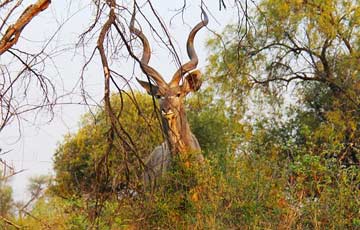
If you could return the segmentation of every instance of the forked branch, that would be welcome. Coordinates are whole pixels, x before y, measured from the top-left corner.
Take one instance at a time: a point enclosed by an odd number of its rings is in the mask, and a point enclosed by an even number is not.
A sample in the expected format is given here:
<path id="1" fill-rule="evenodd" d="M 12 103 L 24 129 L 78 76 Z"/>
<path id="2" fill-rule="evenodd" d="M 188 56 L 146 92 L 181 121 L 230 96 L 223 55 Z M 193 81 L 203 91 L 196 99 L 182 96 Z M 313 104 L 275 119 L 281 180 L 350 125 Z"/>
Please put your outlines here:
<path id="1" fill-rule="evenodd" d="M 0 42 L 0 55 L 7 51 L 9 49 L 15 44 L 16 44 L 19 38 L 22 31 L 29 22 L 37 15 L 48 7 L 51 2 L 51 0 L 38 0 L 36 3 L 31 5 L 27 7 L 18 19 L 14 24 L 9 26 L 4 35 L 1 39 Z"/>

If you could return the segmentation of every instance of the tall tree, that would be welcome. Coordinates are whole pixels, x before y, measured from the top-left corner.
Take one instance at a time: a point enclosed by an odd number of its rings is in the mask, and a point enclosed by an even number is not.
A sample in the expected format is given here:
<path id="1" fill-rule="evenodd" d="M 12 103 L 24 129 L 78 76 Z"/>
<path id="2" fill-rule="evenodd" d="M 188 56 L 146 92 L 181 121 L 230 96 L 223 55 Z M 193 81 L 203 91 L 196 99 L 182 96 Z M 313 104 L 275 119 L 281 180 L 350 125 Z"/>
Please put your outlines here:
<path id="1" fill-rule="evenodd" d="M 293 106 L 286 118 L 292 118 L 293 126 L 288 132 L 288 136 L 295 138 L 295 142 L 299 144 L 308 144 L 317 143 L 319 148 L 316 153 L 330 156 L 326 149 L 329 145 L 333 146 L 333 150 L 330 154 L 346 164 L 354 164 L 359 165 L 359 144 L 360 79 L 360 68 L 358 64 L 360 59 L 360 9 L 358 1 L 329 0 L 325 1 L 291 1 L 263 0 L 250 17 L 255 26 L 249 28 L 245 36 L 239 36 L 243 30 L 235 25 L 228 28 L 224 33 L 223 39 L 217 38 L 209 41 L 209 45 L 215 53 L 209 58 L 210 64 L 208 72 L 212 77 L 214 84 L 218 84 L 223 94 L 235 107 L 239 105 L 244 96 L 257 86 L 261 87 L 263 93 L 263 99 L 269 101 L 275 96 L 276 100 L 271 102 L 279 103 L 281 94 L 284 98 L 289 98 L 289 92 L 296 92 L 298 106 Z"/>

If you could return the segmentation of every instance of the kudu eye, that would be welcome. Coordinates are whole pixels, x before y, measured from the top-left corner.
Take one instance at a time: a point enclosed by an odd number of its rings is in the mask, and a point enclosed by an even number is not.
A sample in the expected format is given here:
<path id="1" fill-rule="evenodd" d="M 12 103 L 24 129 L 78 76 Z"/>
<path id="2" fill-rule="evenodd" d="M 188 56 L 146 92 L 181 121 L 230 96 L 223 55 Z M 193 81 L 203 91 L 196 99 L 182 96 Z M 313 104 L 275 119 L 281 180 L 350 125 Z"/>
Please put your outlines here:
<path id="1" fill-rule="evenodd" d="M 161 99 L 162 97 L 163 96 L 158 94 L 156 95 L 155 96 L 156 99 Z"/>
<path id="2" fill-rule="evenodd" d="M 181 93 L 177 93 L 176 96 L 176 97 L 180 97 L 181 95 Z"/>

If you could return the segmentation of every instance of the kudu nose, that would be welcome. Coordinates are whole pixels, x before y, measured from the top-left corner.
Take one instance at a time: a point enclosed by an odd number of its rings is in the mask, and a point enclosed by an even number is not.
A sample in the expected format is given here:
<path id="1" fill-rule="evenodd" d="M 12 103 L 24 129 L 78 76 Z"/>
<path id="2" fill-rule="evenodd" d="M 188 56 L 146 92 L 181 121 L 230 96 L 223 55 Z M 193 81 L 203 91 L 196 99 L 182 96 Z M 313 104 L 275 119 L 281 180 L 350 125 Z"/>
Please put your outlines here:
<path id="1" fill-rule="evenodd" d="M 174 116 L 174 112 L 169 108 L 162 108 L 162 111 L 161 112 L 163 117 L 169 120 L 170 118 L 171 120 Z"/>

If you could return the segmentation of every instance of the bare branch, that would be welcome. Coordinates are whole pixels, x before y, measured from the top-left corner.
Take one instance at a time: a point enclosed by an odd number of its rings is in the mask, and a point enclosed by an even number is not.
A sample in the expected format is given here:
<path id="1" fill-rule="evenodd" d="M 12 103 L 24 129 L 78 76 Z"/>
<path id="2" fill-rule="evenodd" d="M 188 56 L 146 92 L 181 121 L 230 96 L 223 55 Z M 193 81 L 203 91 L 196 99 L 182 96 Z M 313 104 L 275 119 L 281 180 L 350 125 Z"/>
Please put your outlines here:
<path id="1" fill-rule="evenodd" d="M 4 35 L 0 41 L 0 55 L 2 54 L 13 46 L 18 40 L 22 31 L 25 27 L 35 16 L 48 7 L 51 2 L 51 0 L 38 0 L 38 2 L 27 7 L 25 10 L 18 19 L 15 24 L 9 26 Z"/>
<path id="2" fill-rule="evenodd" d="M 0 215 L 1 220 L 3 220 L 6 224 L 16 228 L 17 229 L 22 229 L 22 227 L 14 223 L 8 219 Z"/>

